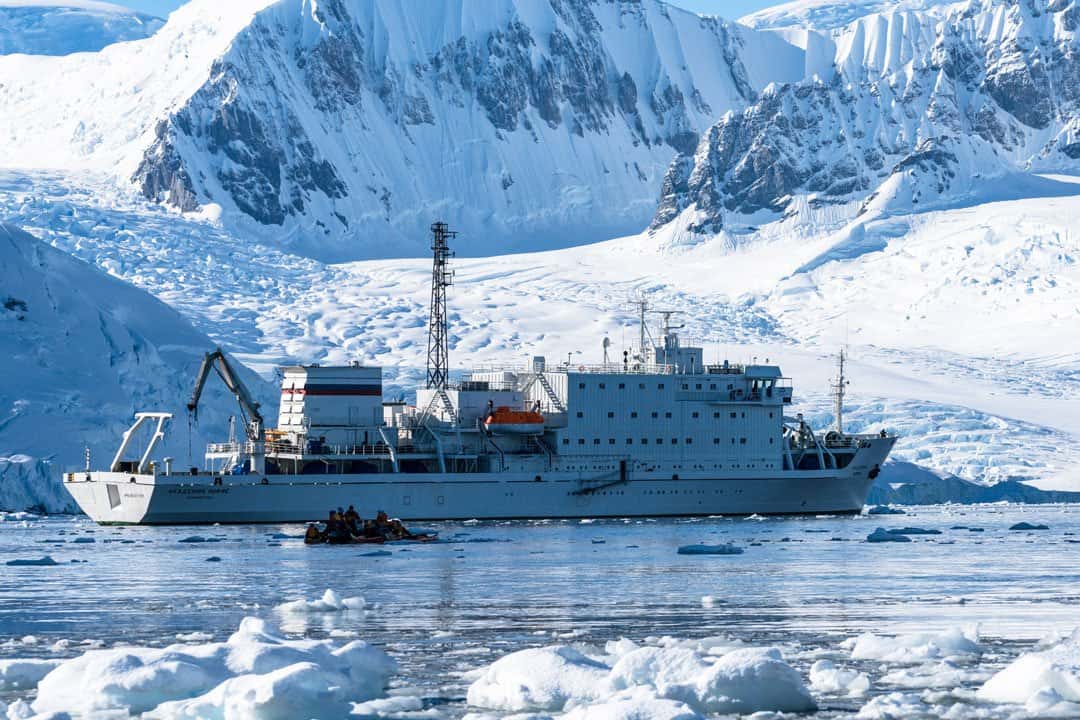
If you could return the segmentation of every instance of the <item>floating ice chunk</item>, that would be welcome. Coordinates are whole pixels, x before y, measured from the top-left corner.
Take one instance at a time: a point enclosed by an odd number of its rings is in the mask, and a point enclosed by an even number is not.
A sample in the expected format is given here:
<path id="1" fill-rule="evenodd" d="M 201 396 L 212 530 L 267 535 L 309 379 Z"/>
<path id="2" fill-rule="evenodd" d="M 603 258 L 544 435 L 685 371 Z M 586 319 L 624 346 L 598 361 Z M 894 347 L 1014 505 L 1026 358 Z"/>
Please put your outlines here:
<path id="1" fill-rule="evenodd" d="M 966 658 L 975 658 L 981 655 L 982 649 L 978 642 L 977 631 L 971 630 L 968 635 L 962 630 L 956 628 L 940 633 L 916 633 L 893 637 L 876 635 L 868 633 L 846 641 L 842 646 L 850 648 L 852 660 L 875 660 L 897 663 L 919 663 L 927 660 L 942 659 L 949 657 Z"/>
<path id="2" fill-rule="evenodd" d="M 710 595 L 706 595 L 701 597 L 701 604 L 703 608 L 708 609 L 715 607 L 716 603 L 716 598 Z"/>
<path id="3" fill-rule="evenodd" d="M 213 635 L 212 634 L 200 631 L 194 631 L 190 633 L 180 633 L 175 635 L 175 639 L 176 639 L 182 642 L 207 642 L 213 639 Z"/>
<path id="4" fill-rule="evenodd" d="M 363 610 L 367 606 L 363 597 L 354 597 L 340 598 L 332 589 L 327 589 L 321 598 L 309 601 L 300 599 L 280 604 L 276 609 L 283 613 L 301 614 L 306 613 L 323 613 L 342 612 L 348 610 Z"/>
<path id="5" fill-rule="evenodd" d="M 975 669 L 962 667 L 952 660 L 947 659 L 939 662 L 898 669 L 883 675 L 880 679 L 880 684 L 910 689 L 935 688 L 956 688 L 987 680 L 989 673 Z"/>
<path id="6" fill-rule="evenodd" d="M 1037 703 L 1044 702 L 1047 698 L 1035 699 L 1035 695 L 1047 689 L 1052 690 L 1063 700 L 1072 703 L 1080 703 L 1080 629 L 1070 637 L 1049 649 L 1024 654 L 988 680 L 977 693 L 980 699 L 996 702 L 1024 704 L 1030 701 Z"/>
<path id="7" fill-rule="evenodd" d="M 706 713 L 751 713 L 760 711 L 807 712 L 818 709 L 798 673 L 783 660 L 780 651 L 775 648 L 746 648 L 732 651 L 720 657 L 697 681 L 697 708 Z"/>
<path id="8" fill-rule="evenodd" d="M 1043 530 L 1049 530 L 1048 526 L 1044 524 L 1034 524 L 1023 521 L 1013 525 L 1008 529 L 1011 531 L 1020 531 Z"/>
<path id="9" fill-rule="evenodd" d="M 1025 710 L 1031 715 L 1043 718 L 1075 718 L 1080 717 L 1080 703 L 1071 702 L 1064 699 L 1052 688 L 1043 688 L 1032 695 L 1025 704 Z"/>
<path id="10" fill-rule="evenodd" d="M 361 703 L 353 704 L 351 715 L 383 717 L 391 716 L 423 710 L 423 702 L 418 696 L 404 695 L 371 700 Z"/>
<path id="11" fill-rule="evenodd" d="M 612 667 L 607 681 L 611 691 L 620 691 L 639 686 L 652 686 L 661 697 L 677 696 L 682 699 L 698 695 L 692 687 L 696 681 L 709 667 L 701 655 L 689 649 L 648 646 L 634 650 L 621 657 Z"/>
<path id="12" fill-rule="evenodd" d="M 0 691 L 22 690 L 35 688 L 37 683 L 59 664 L 60 660 L 34 659 L 5 659 L 0 661 Z"/>
<path id="13" fill-rule="evenodd" d="M 856 716 L 857 720 L 897 720 L 901 718 L 918 717 L 926 717 L 928 709 L 917 694 L 894 692 L 888 694 L 875 697 L 860 709 Z"/>
<path id="14" fill-rule="evenodd" d="M 575 707 L 562 716 L 560 720 L 701 720 L 702 716 L 696 712 L 683 702 L 659 697 L 646 688 L 639 687 L 615 695 L 599 703 Z"/>
<path id="15" fill-rule="evenodd" d="M 906 535 L 940 535 L 942 534 L 940 530 L 915 527 L 905 527 L 901 528 L 896 528 L 888 529 L 887 532 L 891 534 Z"/>
<path id="16" fill-rule="evenodd" d="M 901 509 L 883 505 L 876 505 L 871 507 L 867 511 L 867 515 L 906 515 L 905 511 Z"/>
<path id="17" fill-rule="evenodd" d="M 34 717 L 35 713 L 32 707 L 27 701 L 20 699 L 7 706 L 6 713 L 7 720 L 25 720 Z"/>
<path id="18" fill-rule="evenodd" d="M 567 646 L 551 646 L 542 648 L 532 648 L 512 653 L 491 664 L 469 688 L 467 695 L 468 704 L 475 707 L 509 711 L 547 710 L 560 711 L 570 702 L 584 704 L 599 699 L 601 687 L 608 677 L 609 667 Z"/>
<path id="19" fill-rule="evenodd" d="M 247 717 L 272 718 L 345 716 L 352 701 L 364 701 L 382 696 L 390 676 L 396 671 L 396 663 L 382 651 L 357 640 L 337 648 L 329 641 L 287 640 L 274 634 L 262 619 L 244 618 L 238 631 L 225 642 L 202 645 L 175 645 L 164 648 L 128 647 L 89 651 L 79 657 L 62 662 L 38 683 L 38 694 L 32 705 L 35 713 L 112 714 L 122 712 L 156 718 L 198 718 Z"/>
<path id="20" fill-rule="evenodd" d="M 7 566 L 16 567 L 40 567 L 55 566 L 60 565 L 50 556 L 42 556 L 44 557 L 33 559 L 16 559 L 5 562 Z"/>
<path id="21" fill-rule="evenodd" d="M 679 547 L 677 553 L 681 555 L 735 555 L 744 553 L 743 548 L 733 545 L 725 544 L 719 545 L 689 545 Z"/>
<path id="22" fill-rule="evenodd" d="M 911 539 L 905 535 L 891 533 L 880 527 L 867 536 L 866 541 L 871 543 L 890 542 L 911 542 Z"/>
<path id="23" fill-rule="evenodd" d="M 809 676 L 811 688 L 820 693 L 845 694 L 854 697 L 863 696 L 871 685 L 867 675 L 850 669 L 838 668 L 831 660 L 823 659 L 815 662 L 811 667 Z"/>

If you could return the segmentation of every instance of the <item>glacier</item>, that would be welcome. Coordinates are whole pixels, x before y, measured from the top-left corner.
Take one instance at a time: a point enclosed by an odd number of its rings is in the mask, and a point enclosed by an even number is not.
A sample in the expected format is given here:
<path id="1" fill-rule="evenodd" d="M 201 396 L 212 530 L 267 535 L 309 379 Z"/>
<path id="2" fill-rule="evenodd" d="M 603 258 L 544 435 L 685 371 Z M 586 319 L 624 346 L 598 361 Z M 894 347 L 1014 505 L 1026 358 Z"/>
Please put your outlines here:
<path id="1" fill-rule="evenodd" d="M 0 55 L 16 54 L 39 55 L 66 55 L 74 53 L 96 52 L 111 44 L 148 38 L 165 23 L 161 19 L 145 13 L 136 12 L 122 6 L 97 0 L 0 0 Z"/>

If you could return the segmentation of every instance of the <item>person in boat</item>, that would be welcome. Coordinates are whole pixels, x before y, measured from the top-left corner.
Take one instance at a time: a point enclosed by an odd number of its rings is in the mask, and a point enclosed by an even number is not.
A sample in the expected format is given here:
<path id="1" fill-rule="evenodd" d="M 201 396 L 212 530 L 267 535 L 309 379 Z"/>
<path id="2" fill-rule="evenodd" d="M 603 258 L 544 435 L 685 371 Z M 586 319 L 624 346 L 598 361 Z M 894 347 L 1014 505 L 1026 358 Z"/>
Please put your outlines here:
<path id="1" fill-rule="evenodd" d="M 320 543 L 325 541 L 325 536 L 315 523 L 310 523 L 307 528 L 305 535 L 305 543 L 310 544 Z"/>
<path id="2" fill-rule="evenodd" d="M 328 518 L 326 533 L 327 542 L 332 543 L 342 543 L 349 542 L 351 538 L 342 515 L 336 511 L 331 511 Z"/>
<path id="3" fill-rule="evenodd" d="M 345 523 L 350 533 L 355 536 L 362 534 L 362 528 L 360 524 L 360 516 L 353 505 L 349 505 L 348 509 L 344 512 L 343 517 Z"/>

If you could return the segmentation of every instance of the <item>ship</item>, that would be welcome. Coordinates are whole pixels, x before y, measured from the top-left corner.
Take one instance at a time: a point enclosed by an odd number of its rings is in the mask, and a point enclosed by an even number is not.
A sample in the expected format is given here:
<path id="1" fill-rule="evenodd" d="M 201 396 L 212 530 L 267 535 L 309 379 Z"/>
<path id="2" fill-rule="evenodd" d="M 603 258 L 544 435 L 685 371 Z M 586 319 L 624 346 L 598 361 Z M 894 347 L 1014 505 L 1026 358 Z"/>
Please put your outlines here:
<path id="1" fill-rule="evenodd" d="M 517 366 L 484 366 L 451 378 L 449 371 L 447 289 L 452 283 L 450 231 L 443 222 L 432 225 L 433 264 L 425 381 L 411 404 L 384 396 L 382 368 L 356 363 L 344 366 L 296 365 L 281 369 L 281 394 L 276 428 L 266 428 L 259 407 L 220 348 L 204 357 L 187 410 L 195 415 L 206 383 L 215 371 L 239 403 L 244 436 L 207 446 L 203 468 L 176 468 L 172 458 L 154 458 L 173 416 L 164 412 L 138 412 L 107 469 L 64 473 L 64 486 L 88 517 L 101 524 L 303 523 L 326 518 L 328 510 L 351 505 L 372 516 L 379 509 L 404 520 L 549 519 L 737 515 L 859 514 L 897 438 L 887 431 L 852 435 L 843 431 L 844 355 L 833 387 L 836 406 L 833 428 L 814 430 L 801 414 L 792 412 L 793 385 L 776 364 L 706 363 L 703 348 L 683 343 L 672 311 L 658 311 L 663 324 L 655 341 L 649 327 L 650 303 L 638 299 L 638 345 L 611 359 L 605 339 L 602 363 L 553 362 L 541 355 Z M 139 434 L 150 436 L 138 457 L 128 456 Z"/>

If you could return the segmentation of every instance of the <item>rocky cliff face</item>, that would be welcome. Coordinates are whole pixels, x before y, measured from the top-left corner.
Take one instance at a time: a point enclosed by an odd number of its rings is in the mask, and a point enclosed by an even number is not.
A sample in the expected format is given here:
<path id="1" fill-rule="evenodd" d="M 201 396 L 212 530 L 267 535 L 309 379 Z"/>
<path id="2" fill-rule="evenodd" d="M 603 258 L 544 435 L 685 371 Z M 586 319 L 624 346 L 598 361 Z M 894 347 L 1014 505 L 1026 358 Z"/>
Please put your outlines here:
<path id="1" fill-rule="evenodd" d="M 653 228 L 681 219 L 680 227 L 693 233 L 714 233 L 726 226 L 757 223 L 801 208 L 855 202 L 855 207 L 905 210 L 952 202 L 975 191 L 982 180 L 1015 172 L 1080 169 L 1080 49 L 1077 38 L 1080 10 L 1076 0 L 975 0 L 926 10 L 869 14 L 831 33 L 825 40 L 835 49 L 834 60 L 826 76 L 768 87 L 757 102 L 726 116 L 704 133 L 693 155 L 676 159 L 666 174 Z"/>
<path id="2" fill-rule="evenodd" d="M 576 244 L 642 228 L 654 211 L 656 187 L 673 155 L 692 151 L 701 131 L 727 110 L 751 104 L 767 80 L 801 77 L 802 51 L 773 35 L 676 10 L 654 0 L 448 0 L 435 6 L 415 0 L 333 0 L 317 3 L 282 0 L 259 12 L 211 66 L 210 77 L 181 105 L 162 118 L 132 178 L 145 197 L 187 210 L 212 202 L 241 218 L 247 228 L 289 238 L 302 252 L 335 259 L 426 252 L 426 227 L 437 215 L 463 231 L 462 250 L 486 252 Z M 768 61 L 744 62 L 746 50 Z"/>

